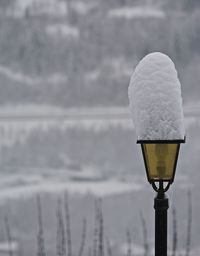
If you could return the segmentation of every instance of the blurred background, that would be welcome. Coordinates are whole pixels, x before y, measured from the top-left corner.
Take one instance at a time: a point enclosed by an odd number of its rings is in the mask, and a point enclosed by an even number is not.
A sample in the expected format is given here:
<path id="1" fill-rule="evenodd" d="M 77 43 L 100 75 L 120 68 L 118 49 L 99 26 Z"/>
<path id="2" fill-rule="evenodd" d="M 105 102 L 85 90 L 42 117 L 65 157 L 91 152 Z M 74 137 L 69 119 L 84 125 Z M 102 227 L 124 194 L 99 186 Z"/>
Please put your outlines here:
<path id="1" fill-rule="evenodd" d="M 195 0 L 37 0 L 0 0 L 0 255 L 36 255 L 44 256 L 43 241 L 47 255 L 66 255 L 59 252 L 59 248 L 66 245 L 59 242 L 65 232 L 62 232 L 63 221 L 69 219 L 64 217 L 64 192 L 68 191 L 68 210 L 71 225 L 72 256 L 94 255 L 95 230 L 95 198 L 102 198 L 103 221 L 99 222 L 104 236 L 101 240 L 105 255 L 150 256 L 154 245 L 154 216 L 153 203 L 154 193 L 147 181 L 140 148 L 136 143 L 134 126 L 129 116 L 127 91 L 131 74 L 140 59 L 150 52 L 159 51 L 169 55 L 174 62 L 181 82 L 187 135 L 186 143 L 181 149 L 175 182 L 168 194 L 170 198 L 169 223 L 169 250 L 173 249 L 173 242 L 177 237 L 177 250 L 180 255 L 189 256 L 186 251 L 190 249 L 190 255 L 199 255 L 200 224 L 199 219 L 200 209 L 199 200 L 200 112 L 200 1 Z M 87 218 L 87 225 L 82 222 L 82 218 Z M 40 199 L 37 204 L 36 195 L 40 195 Z M 103 256 L 101 249 L 98 256 Z M 42 225 L 40 214 L 42 208 Z M 88 228 L 84 233 L 84 226 Z"/>

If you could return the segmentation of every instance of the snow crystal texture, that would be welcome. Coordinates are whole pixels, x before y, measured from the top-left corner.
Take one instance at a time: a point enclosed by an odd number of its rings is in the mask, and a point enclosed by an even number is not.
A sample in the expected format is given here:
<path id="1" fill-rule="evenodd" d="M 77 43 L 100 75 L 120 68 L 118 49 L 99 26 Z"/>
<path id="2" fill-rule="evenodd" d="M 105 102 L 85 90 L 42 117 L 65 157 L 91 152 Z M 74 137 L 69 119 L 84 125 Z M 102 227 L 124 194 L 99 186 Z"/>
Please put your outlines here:
<path id="1" fill-rule="evenodd" d="M 183 115 L 181 91 L 181 87 L 173 61 L 166 55 L 158 52 L 157 52 L 146 55 L 138 64 L 131 78 L 128 92 L 129 96 L 130 108 L 138 139 L 139 140 L 183 140 L 185 135 Z"/>

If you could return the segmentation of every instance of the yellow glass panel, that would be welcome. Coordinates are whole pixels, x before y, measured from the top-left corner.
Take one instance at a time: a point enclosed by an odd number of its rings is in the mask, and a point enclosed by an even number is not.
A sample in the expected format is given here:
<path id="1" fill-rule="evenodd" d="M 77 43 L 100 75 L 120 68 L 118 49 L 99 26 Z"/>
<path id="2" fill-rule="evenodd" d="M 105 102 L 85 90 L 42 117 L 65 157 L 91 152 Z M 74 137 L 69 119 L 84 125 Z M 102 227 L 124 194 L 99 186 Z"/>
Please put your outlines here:
<path id="1" fill-rule="evenodd" d="M 148 173 L 150 180 L 171 180 L 173 177 L 174 166 L 175 164 L 178 147 L 178 144 L 143 144 L 143 146 L 146 162 Z"/>

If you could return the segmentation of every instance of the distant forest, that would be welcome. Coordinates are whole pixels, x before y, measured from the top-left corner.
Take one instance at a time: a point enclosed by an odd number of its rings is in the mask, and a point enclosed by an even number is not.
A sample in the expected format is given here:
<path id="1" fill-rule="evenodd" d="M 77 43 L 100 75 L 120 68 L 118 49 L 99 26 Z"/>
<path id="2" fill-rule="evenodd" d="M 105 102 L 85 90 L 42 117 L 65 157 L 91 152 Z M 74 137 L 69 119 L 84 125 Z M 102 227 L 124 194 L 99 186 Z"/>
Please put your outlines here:
<path id="1" fill-rule="evenodd" d="M 139 60 L 148 53 L 154 51 L 161 51 L 169 55 L 175 63 L 182 83 L 185 101 L 198 100 L 200 76 L 200 44 L 200 1 L 181 0 L 177 1 L 171 0 L 150 0 L 146 1 L 128 0 L 60 0 L 42 1 L 36 0 L 28 1 L 26 6 L 22 7 L 23 0 L 1 0 L 0 6 L 0 104 L 19 104 L 23 103 L 46 104 L 67 107 L 78 106 L 76 107 L 102 105 L 106 106 L 117 105 L 128 105 L 127 89 L 131 73 Z M 66 11 L 62 12 L 60 7 L 63 7 Z M 54 12 L 50 10 L 51 5 Z"/>

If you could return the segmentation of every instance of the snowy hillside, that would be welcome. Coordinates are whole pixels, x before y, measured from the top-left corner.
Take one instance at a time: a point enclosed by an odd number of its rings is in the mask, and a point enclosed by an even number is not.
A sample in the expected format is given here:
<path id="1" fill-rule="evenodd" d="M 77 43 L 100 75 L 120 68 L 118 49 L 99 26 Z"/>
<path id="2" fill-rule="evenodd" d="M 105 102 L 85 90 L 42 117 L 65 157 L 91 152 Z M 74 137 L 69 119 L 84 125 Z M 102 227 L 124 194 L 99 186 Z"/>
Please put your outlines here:
<path id="1" fill-rule="evenodd" d="M 128 105 L 127 90 L 130 75 L 138 60 L 148 53 L 156 50 L 168 54 L 176 64 L 183 90 L 184 100 L 188 103 L 193 97 L 197 100 L 199 92 L 199 83 L 200 79 L 198 70 L 200 65 L 198 54 L 199 46 L 196 42 L 196 35 L 198 35 L 199 9 L 180 9 L 169 0 L 165 3 L 158 1 L 154 5 L 141 0 L 140 4 L 128 1 L 124 5 L 120 0 L 114 1 L 93 1 L 89 0 L 85 1 L 75 0 L 71 1 L 57 0 L 17 0 L 9 1 L 0 4 L 1 27 L 0 48 L 0 105 L 10 102 L 15 103 L 44 104 L 65 107 L 86 107 L 99 105 L 110 106 L 124 106 Z M 180 38 L 188 38 L 187 42 Z"/>

